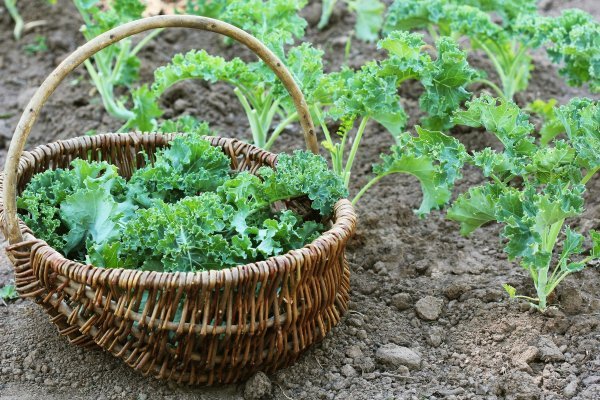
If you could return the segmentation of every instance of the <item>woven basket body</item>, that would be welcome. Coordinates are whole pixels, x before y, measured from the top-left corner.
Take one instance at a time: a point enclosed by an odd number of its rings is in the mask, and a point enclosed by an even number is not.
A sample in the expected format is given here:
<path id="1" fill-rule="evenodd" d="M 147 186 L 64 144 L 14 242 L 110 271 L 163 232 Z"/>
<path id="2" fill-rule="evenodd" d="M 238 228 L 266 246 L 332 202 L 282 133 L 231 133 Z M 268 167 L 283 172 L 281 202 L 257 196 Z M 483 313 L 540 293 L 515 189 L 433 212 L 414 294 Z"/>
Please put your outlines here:
<path id="1" fill-rule="evenodd" d="M 292 363 L 311 344 L 321 339 L 338 321 L 347 308 L 349 285 L 349 268 L 344 256 L 345 245 L 354 230 L 356 219 L 353 208 L 346 199 L 336 204 L 331 228 L 312 243 L 302 248 L 268 260 L 224 270 L 195 273 L 163 273 L 133 270 L 105 269 L 70 261 L 33 234 L 23 223 L 19 222 L 23 241 L 6 247 L 15 268 L 17 289 L 21 296 L 31 298 L 44 307 L 62 334 L 78 345 L 98 346 L 125 360 L 128 365 L 146 374 L 192 384 L 228 383 L 242 380 L 257 370 L 269 372 Z M 145 162 L 142 151 L 152 160 L 156 149 L 167 145 L 174 135 L 128 133 L 82 137 L 41 146 L 21 156 L 17 173 L 17 192 L 21 192 L 34 174 L 53 168 L 67 168 L 73 159 L 103 160 L 116 165 L 123 176 L 128 177 Z M 230 158 L 233 170 L 256 172 L 260 166 L 275 166 L 277 156 L 236 139 L 208 138 L 213 146 L 219 146 Z"/>

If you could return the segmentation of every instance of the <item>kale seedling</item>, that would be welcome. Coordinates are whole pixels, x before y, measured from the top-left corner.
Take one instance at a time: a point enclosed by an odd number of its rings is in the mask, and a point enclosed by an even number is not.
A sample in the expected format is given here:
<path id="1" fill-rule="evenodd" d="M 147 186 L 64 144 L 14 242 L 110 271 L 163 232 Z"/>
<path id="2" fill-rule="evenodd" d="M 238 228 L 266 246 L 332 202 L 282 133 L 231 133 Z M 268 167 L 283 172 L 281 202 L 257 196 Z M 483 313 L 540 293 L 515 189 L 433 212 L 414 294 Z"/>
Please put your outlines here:
<path id="1" fill-rule="evenodd" d="M 488 148 L 474 154 L 468 158 L 468 162 L 481 168 L 489 181 L 460 195 L 448 212 L 448 218 L 461 222 L 461 233 L 468 234 L 487 222 L 494 221 L 505 225 L 501 236 L 508 242 L 504 250 L 511 259 L 519 259 L 521 266 L 527 270 L 532 277 L 536 291 L 536 297 L 517 295 L 515 289 L 505 284 L 505 288 L 510 296 L 528 300 L 542 311 L 548 306 L 547 298 L 568 274 L 582 270 L 591 260 L 600 258 L 600 233 L 591 229 L 589 233 L 591 244 L 589 254 L 584 256 L 584 236 L 567 225 L 567 219 L 580 216 L 583 212 L 585 186 L 600 168 L 600 158 L 597 150 L 600 145 L 600 108 L 597 102 L 585 99 L 573 99 L 567 105 L 556 108 L 555 112 L 562 125 L 567 139 L 553 139 L 539 145 L 534 142 L 533 125 L 529 123 L 529 117 L 513 103 L 482 97 L 469 102 L 467 110 L 456 112 L 456 123 L 483 128 L 495 134 L 505 147 L 503 152 L 495 152 Z"/>
<path id="2" fill-rule="evenodd" d="M 112 116 L 123 121 L 128 121 L 136 117 L 136 110 L 131 110 L 126 106 L 127 96 L 120 98 L 117 93 L 118 87 L 131 88 L 133 83 L 139 79 L 139 70 L 140 62 L 136 54 L 162 30 L 155 30 L 147 35 L 135 45 L 131 38 L 124 39 L 95 54 L 92 58 L 83 63 L 102 100 L 105 110 Z M 84 24 L 80 29 L 87 41 L 119 25 L 141 18 L 145 7 L 139 0 L 113 0 L 110 8 L 102 11 L 99 0 L 86 1 L 82 0 L 74 0 L 74 4 L 82 16 Z M 134 108 L 139 108 L 146 106 L 141 98 L 146 89 L 143 87 L 131 92 Z"/>

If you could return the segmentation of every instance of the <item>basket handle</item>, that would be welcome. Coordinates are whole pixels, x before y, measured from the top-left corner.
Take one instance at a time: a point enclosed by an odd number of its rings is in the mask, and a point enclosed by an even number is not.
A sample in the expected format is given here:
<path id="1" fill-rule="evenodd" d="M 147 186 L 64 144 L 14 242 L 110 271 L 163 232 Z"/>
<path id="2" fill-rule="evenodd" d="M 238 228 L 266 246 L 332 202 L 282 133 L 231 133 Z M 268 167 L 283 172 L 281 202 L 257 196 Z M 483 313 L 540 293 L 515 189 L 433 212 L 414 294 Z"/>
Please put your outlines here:
<path id="1" fill-rule="evenodd" d="M 110 30 L 96 37 L 80 47 L 57 66 L 55 70 L 48 76 L 32 97 L 20 119 L 10 144 L 4 171 L 4 188 L 3 197 L 5 225 L 10 245 L 23 241 L 18 223 L 16 202 L 18 165 L 28 137 L 39 113 L 45 102 L 67 75 L 87 59 L 108 46 L 124 38 L 152 29 L 171 27 L 183 27 L 215 32 L 229 37 L 245 45 L 266 63 L 282 82 L 292 98 L 299 116 L 307 148 L 314 153 L 319 152 L 313 122 L 305 98 L 289 71 L 278 57 L 256 38 L 241 29 L 222 21 L 200 16 L 182 15 L 164 15 L 145 18 L 125 24 Z"/>

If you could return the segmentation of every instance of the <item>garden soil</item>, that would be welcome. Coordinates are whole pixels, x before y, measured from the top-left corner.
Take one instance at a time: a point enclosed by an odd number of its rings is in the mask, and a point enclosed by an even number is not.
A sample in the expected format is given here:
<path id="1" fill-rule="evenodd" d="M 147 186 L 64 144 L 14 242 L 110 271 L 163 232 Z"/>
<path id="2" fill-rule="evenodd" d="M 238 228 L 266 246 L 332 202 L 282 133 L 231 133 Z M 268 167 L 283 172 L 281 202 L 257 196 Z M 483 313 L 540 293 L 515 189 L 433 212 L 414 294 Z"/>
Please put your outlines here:
<path id="1" fill-rule="evenodd" d="M 525 271 L 504 256 L 497 226 L 487 226 L 468 239 L 460 236 L 457 224 L 444 220 L 443 212 L 434 212 L 427 219 L 418 219 L 413 212 L 421 198 L 418 182 L 407 176 L 391 176 L 366 195 L 358 206 L 359 228 L 347 251 L 352 273 L 350 310 L 340 324 L 320 343 L 305 353 L 295 365 L 268 376 L 259 374 L 245 384 L 206 388 L 192 388 L 145 378 L 105 352 L 74 347 L 61 337 L 40 307 L 28 300 L 17 300 L 0 307 L 0 399 L 252 399 L 257 398 L 292 399 L 600 399 L 600 270 L 598 264 L 566 279 L 553 300 L 554 307 L 543 315 L 524 304 L 510 302 L 500 285 L 507 282 L 523 293 L 532 293 L 532 285 Z M 18 2 L 26 20 L 45 19 L 47 24 L 28 33 L 20 42 L 13 41 L 11 20 L 4 8 L 0 9 L 0 159 L 3 165 L 5 152 L 21 112 L 39 84 L 64 57 L 82 43 L 79 17 L 69 0 L 59 0 L 56 6 L 32 0 Z M 29 146 L 81 135 L 91 130 L 102 132 L 118 129 L 120 124 L 107 116 L 81 68 L 51 97 L 30 137 Z M 248 138 L 249 129 L 230 87 L 185 81 L 169 91 L 162 100 L 168 116 L 190 114 L 204 118 L 224 136 Z M 149 82 L 153 68 L 168 62 L 173 54 L 193 48 L 207 48 L 211 53 L 253 59 L 248 52 L 236 46 L 228 47 L 208 33 L 168 30 L 142 52 L 143 78 Z M 303 13 L 311 25 L 307 38 L 325 51 L 330 69 L 339 67 L 354 17 L 342 10 L 335 11 L 329 28 L 319 33 L 314 27 L 320 14 L 320 4 L 312 4 Z M 522 105 L 533 99 L 554 97 L 563 103 L 587 90 L 567 87 L 543 54 L 538 54 L 528 92 L 517 97 Z M 364 150 L 354 172 L 354 190 L 367 181 L 371 165 L 391 143 L 388 134 L 373 124 L 366 130 Z M 581 229 L 600 228 L 600 181 L 591 183 L 585 216 L 572 224 Z M 557 14 L 561 8 L 580 7 L 600 18 L 597 0 L 543 1 L 541 7 L 544 13 Z M 457 129 L 452 132 L 471 150 L 498 145 L 487 132 Z M 374 46 L 354 41 L 348 63 L 355 67 L 376 56 Z M 402 87 L 403 104 L 414 123 L 419 116 L 417 84 Z M 298 125 L 287 129 L 275 151 L 287 151 L 302 146 Z M 46 36 L 49 51 L 30 55 L 23 48 L 39 34 Z M 461 191 L 481 181 L 479 173 L 468 170 L 457 187 Z M 7 258 L 1 256 L 0 287 L 14 278 Z M 474 56 L 471 64 L 490 70 L 487 64 Z"/>

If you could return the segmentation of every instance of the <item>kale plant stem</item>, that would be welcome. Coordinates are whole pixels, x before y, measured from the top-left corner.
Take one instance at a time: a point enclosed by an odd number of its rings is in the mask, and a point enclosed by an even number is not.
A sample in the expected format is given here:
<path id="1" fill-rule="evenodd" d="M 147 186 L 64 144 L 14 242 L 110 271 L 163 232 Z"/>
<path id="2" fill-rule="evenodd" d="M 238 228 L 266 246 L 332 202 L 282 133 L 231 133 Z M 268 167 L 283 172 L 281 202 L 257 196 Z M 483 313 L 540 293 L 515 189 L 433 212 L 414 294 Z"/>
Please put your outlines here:
<path id="1" fill-rule="evenodd" d="M 374 185 L 385 176 L 390 175 L 386 173 L 386 174 L 379 175 L 371 179 L 354 197 L 352 201 L 352 205 L 356 205 L 357 203 L 364 194 Z"/>
<path id="2" fill-rule="evenodd" d="M 260 130 L 259 126 L 258 121 L 256 110 L 252 109 L 248 101 L 239 88 L 235 87 L 234 91 L 246 113 L 250 126 L 252 134 L 254 144 L 259 147 L 264 147 L 266 141 Z"/>
<path id="3" fill-rule="evenodd" d="M 536 287 L 536 291 L 538 295 L 538 306 L 541 311 L 544 311 L 546 307 L 546 303 L 547 295 L 546 288 L 548 281 L 548 268 L 546 267 L 539 270 L 538 275 L 538 281 Z"/>
<path id="4" fill-rule="evenodd" d="M 121 72 L 121 68 L 126 56 L 130 50 L 131 44 L 131 40 L 126 40 L 122 42 L 121 41 L 120 50 L 112 70 L 111 76 L 110 76 L 109 80 L 111 84 L 117 81 L 120 73 Z"/>
<path id="5" fill-rule="evenodd" d="M 271 135 L 269 139 L 265 145 L 265 150 L 269 150 L 271 148 L 278 137 L 289 124 L 297 120 L 298 116 L 297 112 L 293 112 L 289 116 L 279 123 Z"/>
<path id="6" fill-rule="evenodd" d="M 492 62 L 499 76 L 502 83 L 503 89 L 504 97 L 508 99 L 512 99 L 512 95 L 511 97 L 506 96 L 507 90 L 507 85 L 509 87 L 508 78 L 501 64 L 495 55 L 490 49 L 490 48 L 480 41 L 473 39 L 477 45 L 481 47 L 488 56 Z"/>
<path id="7" fill-rule="evenodd" d="M 600 166 L 591 169 L 587 172 L 586 176 L 582 179 L 581 184 L 585 185 L 595 174 L 599 169 L 600 171 Z"/>
<path id="8" fill-rule="evenodd" d="M 108 81 L 103 81 L 94 67 L 90 60 L 86 60 L 84 64 L 90 76 L 100 95 L 105 108 L 109 114 L 121 120 L 125 120 L 126 121 L 134 117 L 133 113 L 116 103 L 112 94 L 112 85 Z"/>
<path id="9" fill-rule="evenodd" d="M 138 52 L 147 44 L 164 30 L 164 28 L 160 28 L 153 31 L 144 37 L 133 49 L 130 54 L 133 56 L 137 55 Z"/>
<path id="10" fill-rule="evenodd" d="M 344 182 L 346 187 L 348 187 L 350 179 L 351 171 L 355 157 L 357 152 L 364 132 L 368 121 L 369 121 L 369 117 L 364 117 L 360 124 L 352 145 L 349 156 L 346 162 L 346 166 L 344 172 Z"/>
<path id="11" fill-rule="evenodd" d="M 516 92 L 516 86 L 521 78 L 523 70 L 521 63 L 521 59 L 526 55 L 527 48 L 525 46 L 521 46 L 517 52 L 517 53 L 512 61 L 508 74 L 509 83 L 505 87 L 505 95 L 507 99 L 512 100 Z M 514 69 L 520 67 L 516 71 Z"/>
<path id="12" fill-rule="evenodd" d="M 14 30 L 13 31 L 13 35 L 16 40 L 20 40 L 24 27 L 24 23 L 22 18 L 17 9 L 16 4 L 16 0 L 4 0 L 4 3 L 7 9 L 15 24 Z"/>

